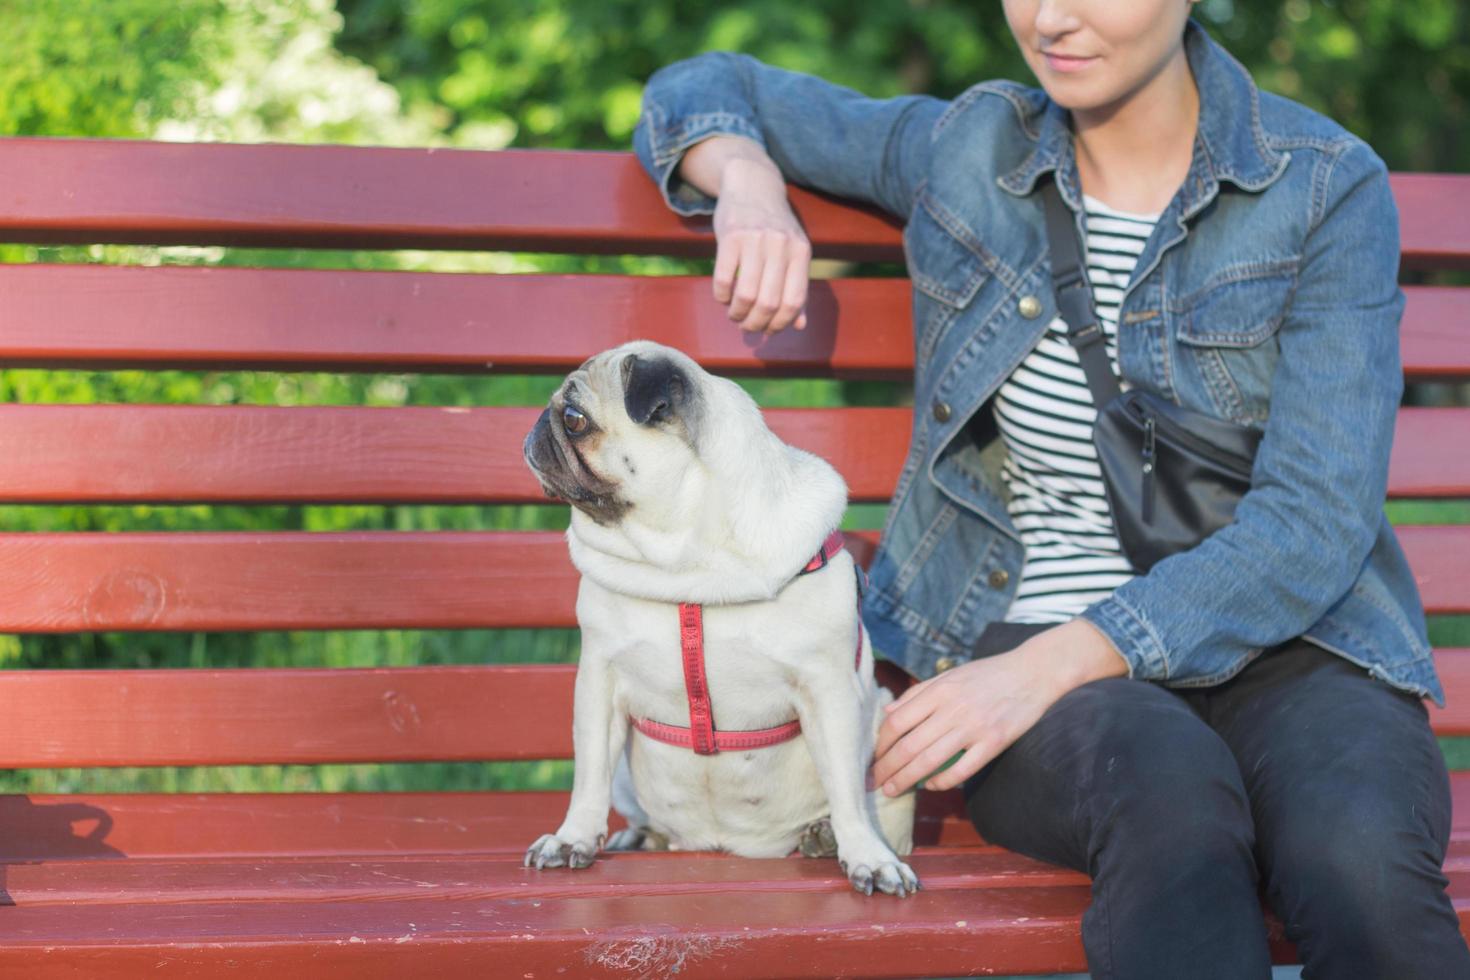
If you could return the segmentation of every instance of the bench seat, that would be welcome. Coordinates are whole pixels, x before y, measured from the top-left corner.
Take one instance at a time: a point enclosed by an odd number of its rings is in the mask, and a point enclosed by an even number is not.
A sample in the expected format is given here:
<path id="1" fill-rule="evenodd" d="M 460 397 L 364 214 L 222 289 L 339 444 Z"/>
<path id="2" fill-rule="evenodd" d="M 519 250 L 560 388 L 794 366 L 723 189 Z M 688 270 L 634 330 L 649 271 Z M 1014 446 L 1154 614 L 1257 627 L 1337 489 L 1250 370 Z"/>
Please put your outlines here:
<path id="1" fill-rule="evenodd" d="M 705 853 L 604 854 L 590 869 L 535 872 L 520 865 L 526 844 L 561 820 L 569 795 L 562 792 L 336 794 L 143 794 L 0 797 L 0 900 L 7 903 L 0 972 L 23 966 L 29 978 L 69 977 L 103 964 L 109 977 L 152 976 L 157 969 L 219 971 L 246 978 L 310 969 L 313 978 L 421 975 L 439 969 L 489 976 L 557 976 L 548 964 L 562 964 L 575 977 L 626 977 L 629 963 L 694 978 L 706 976 L 961 975 L 982 962 L 989 971 L 1085 970 L 1078 930 L 1089 892 L 1086 876 L 983 844 L 965 817 L 958 792 L 922 793 L 912 863 L 925 890 L 904 900 L 857 895 L 831 860 L 755 860 Z M 1446 872 L 1463 927 L 1470 930 L 1470 772 L 1452 776 L 1456 818 Z M 1294 951 L 1269 913 L 1265 918 L 1278 962 L 1293 962 Z M 812 942 L 830 943 L 820 958 L 808 956 Z"/>
<path id="2" fill-rule="evenodd" d="M 559 820 L 567 801 L 564 793 L 138 795 L 0 798 L 0 824 L 8 847 L 3 885 L 6 942 L 0 945 L 0 973 L 14 968 L 33 978 L 70 977 L 103 965 L 109 977 L 153 976 L 157 969 L 223 971 L 238 976 L 387 977 L 444 969 L 495 977 L 627 977 L 629 963 L 693 978 L 708 976 L 961 975 L 981 965 L 1000 972 L 1086 969 L 1077 928 L 1089 894 L 1087 877 L 983 844 L 968 826 L 954 792 L 925 795 L 913 863 L 925 890 L 904 900 L 857 895 L 831 860 L 736 858 L 718 854 L 640 853 L 605 855 L 589 869 L 535 872 L 520 866 L 525 844 Z M 1470 776 L 1455 776 L 1457 822 L 1446 871 L 1463 925 L 1470 919 Z M 127 859 L 103 844 L 86 854 L 74 844 L 46 854 L 47 829 L 75 823 L 80 834 L 100 813 L 110 816 L 105 840 L 128 850 Z M 1268 914 L 1276 958 L 1289 963 L 1295 953 Z M 812 958 L 812 943 L 833 944 Z"/>

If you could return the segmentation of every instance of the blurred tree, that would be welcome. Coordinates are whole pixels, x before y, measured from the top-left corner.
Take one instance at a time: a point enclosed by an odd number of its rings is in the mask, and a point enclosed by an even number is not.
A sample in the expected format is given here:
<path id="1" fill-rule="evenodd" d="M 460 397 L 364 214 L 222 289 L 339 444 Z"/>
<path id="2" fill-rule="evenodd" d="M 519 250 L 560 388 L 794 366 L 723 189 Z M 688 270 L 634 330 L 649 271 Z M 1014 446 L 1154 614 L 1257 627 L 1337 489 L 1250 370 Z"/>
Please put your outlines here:
<path id="1" fill-rule="evenodd" d="M 455 141 L 477 145 L 626 147 L 637 113 L 642 80 L 663 64 L 712 48 L 740 50 L 782 67 L 813 73 L 878 96 L 921 91 L 949 98 L 983 77 L 1030 78 L 1006 29 L 1001 4 L 982 0 L 897 0 L 863 4 L 826 0 L 796 4 L 781 0 L 479 0 L 338 0 L 346 23 L 337 45 L 372 65 L 413 104 L 430 103 L 448 110 Z M 1369 140 L 1394 168 L 1422 170 L 1470 170 L 1470 143 L 1464 139 L 1470 81 L 1470 18 L 1461 0 L 1203 0 L 1198 16 L 1251 70 L 1260 84 L 1329 114 Z"/>
<path id="2" fill-rule="evenodd" d="M 372 69 L 338 52 L 332 41 L 342 22 L 330 0 L 89 0 L 0 0 L 0 23 L 7 25 L 7 57 L 0 61 L 0 135 L 126 137 L 201 140 L 379 143 L 419 145 L 441 142 L 448 113 L 423 102 L 414 113 L 404 113 L 397 90 L 378 79 Z"/>
<path id="3" fill-rule="evenodd" d="M 686 0 L 425 0 L 407 6 L 394 0 L 338 0 L 346 21 L 338 46 L 377 68 L 379 74 L 399 87 L 409 101 L 431 100 L 452 110 L 454 129 L 466 128 L 480 135 L 488 145 L 625 147 L 638 117 L 642 81 L 661 65 L 713 47 L 746 51 L 774 64 L 819 75 L 879 96 L 926 90 L 952 93 L 979 77 L 1025 70 L 1006 32 L 999 4 L 934 0 L 860 4 L 826 0 L 795 4 L 779 0 L 748 0 L 738 3 Z"/>
<path id="4" fill-rule="evenodd" d="M 1291 0 L 1269 3 L 1204 0 L 1204 18 L 1217 26 L 1216 35 L 1248 66 L 1261 86 L 1302 102 L 1334 118 L 1372 144 L 1393 169 L 1423 171 L 1470 171 L 1470 145 L 1465 138 L 1470 120 L 1470 9 L 1460 0 Z"/>
<path id="5" fill-rule="evenodd" d="M 146 136 L 157 120 L 178 113 L 201 82 L 207 83 L 220 52 L 218 28 L 226 10 L 213 0 L 179 0 L 169 5 L 143 0 L 0 0 L 0 22 L 7 26 L 6 58 L 0 60 L 0 134 L 117 136 Z"/>

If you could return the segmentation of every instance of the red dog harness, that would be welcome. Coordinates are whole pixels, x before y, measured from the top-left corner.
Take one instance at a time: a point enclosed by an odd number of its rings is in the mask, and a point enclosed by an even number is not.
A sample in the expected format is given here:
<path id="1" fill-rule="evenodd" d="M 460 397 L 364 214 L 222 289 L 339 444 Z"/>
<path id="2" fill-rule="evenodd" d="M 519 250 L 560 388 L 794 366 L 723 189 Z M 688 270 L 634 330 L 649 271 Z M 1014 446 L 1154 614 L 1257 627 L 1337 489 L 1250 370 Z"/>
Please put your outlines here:
<path id="1" fill-rule="evenodd" d="M 799 719 L 761 730 L 719 731 L 714 730 L 711 702 L 705 674 L 702 623 L 702 605 L 695 603 L 679 603 L 679 616 L 684 675 L 691 722 L 691 727 L 674 726 L 646 719 L 631 719 L 635 728 L 652 738 L 669 744 L 692 749 L 698 754 L 709 755 L 725 750 L 749 749 L 776 745 L 794 738 L 801 731 Z M 845 546 L 841 531 L 832 531 L 817 553 L 798 575 L 819 571 Z M 860 668 L 863 634 L 862 621 L 859 615 L 855 669 Z"/>

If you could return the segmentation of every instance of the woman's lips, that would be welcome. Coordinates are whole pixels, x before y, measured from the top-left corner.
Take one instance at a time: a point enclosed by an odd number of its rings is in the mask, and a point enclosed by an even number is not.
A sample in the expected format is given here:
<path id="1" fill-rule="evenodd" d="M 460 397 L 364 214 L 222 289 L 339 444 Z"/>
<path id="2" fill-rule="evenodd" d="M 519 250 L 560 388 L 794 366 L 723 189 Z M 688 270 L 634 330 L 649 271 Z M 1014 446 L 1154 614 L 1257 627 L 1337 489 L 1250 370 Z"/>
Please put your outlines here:
<path id="1" fill-rule="evenodd" d="M 1050 69 L 1060 73 L 1074 73 L 1085 69 L 1096 61 L 1096 57 L 1083 57 L 1042 52 Z"/>

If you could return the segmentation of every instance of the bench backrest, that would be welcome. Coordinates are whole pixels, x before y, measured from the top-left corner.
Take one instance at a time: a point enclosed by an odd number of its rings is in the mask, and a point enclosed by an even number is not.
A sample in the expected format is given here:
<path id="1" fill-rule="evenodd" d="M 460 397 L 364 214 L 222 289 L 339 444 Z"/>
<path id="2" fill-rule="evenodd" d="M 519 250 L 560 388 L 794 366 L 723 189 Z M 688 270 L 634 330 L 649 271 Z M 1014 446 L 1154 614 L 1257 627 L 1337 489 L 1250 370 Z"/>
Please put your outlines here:
<path id="1" fill-rule="evenodd" d="M 35 264 L 0 266 L 0 365 L 65 368 L 563 374 L 594 352 L 638 336 L 680 347 L 712 370 L 735 375 L 906 380 L 914 366 L 907 279 L 848 278 L 813 283 L 809 327 L 753 348 L 710 298 L 707 278 L 695 276 L 568 275 Z M 187 244 L 306 248 L 524 250 L 579 254 L 712 255 L 708 223 L 673 217 L 630 154 L 219 145 L 49 139 L 1 140 L 0 240 L 14 242 Z M 0 533 L 0 632 L 572 627 L 575 580 L 560 533 L 542 531 L 233 533 Z M 570 664 L 372 669 L 49 670 L 0 672 L 0 768 L 570 758 Z M 0 504 L 545 503 L 520 457 L 521 442 L 540 407 L 429 408 L 0 404 Z M 907 408 L 770 410 L 777 433 L 830 459 L 847 477 L 855 502 L 887 499 L 907 447 Z M 1470 497 L 1470 408 L 1403 408 L 1390 469 L 1393 498 Z M 1395 175 L 1407 276 L 1470 266 L 1470 176 Z M 1403 327 L 1403 360 L 1409 382 L 1470 379 L 1469 290 L 1412 284 Z M 798 190 L 792 196 L 819 256 L 902 261 L 899 227 L 884 216 Z M 1470 526 L 1402 527 L 1401 533 L 1431 615 L 1470 613 Z M 1441 734 L 1470 734 L 1470 649 L 1438 651 L 1452 706 L 1434 720 Z"/>

